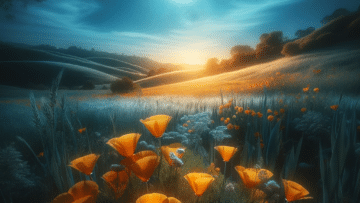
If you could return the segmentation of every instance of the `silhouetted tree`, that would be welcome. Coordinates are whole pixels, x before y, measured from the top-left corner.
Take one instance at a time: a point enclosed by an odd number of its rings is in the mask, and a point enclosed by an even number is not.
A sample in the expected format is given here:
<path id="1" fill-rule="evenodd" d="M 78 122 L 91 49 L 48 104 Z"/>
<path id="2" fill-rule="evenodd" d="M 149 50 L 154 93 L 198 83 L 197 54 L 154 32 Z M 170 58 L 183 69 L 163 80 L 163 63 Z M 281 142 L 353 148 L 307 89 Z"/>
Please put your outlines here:
<path id="1" fill-rule="evenodd" d="M 230 51 L 231 56 L 232 55 L 237 54 L 246 53 L 254 51 L 254 49 L 247 45 L 237 45 L 233 47 L 232 47 Z"/>
<path id="2" fill-rule="evenodd" d="M 276 31 L 269 33 L 270 34 L 265 33 L 260 36 L 260 43 L 258 44 L 257 45 L 255 50 L 257 59 L 264 59 L 268 58 L 272 56 L 279 55 L 282 49 L 283 45 L 283 35 L 282 31 Z"/>
<path id="3" fill-rule="evenodd" d="M 314 31 L 315 31 L 315 28 L 313 27 L 309 27 L 305 30 L 297 30 L 295 34 L 295 35 L 297 38 L 301 38 L 306 36 L 310 34 Z"/>
<path id="4" fill-rule="evenodd" d="M 205 65 L 205 74 L 207 75 L 211 75 L 216 74 L 222 72 L 221 67 L 219 64 L 219 60 L 216 58 L 211 58 L 209 59 L 208 59 L 206 64 Z"/>
<path id="5" fill-rule="evenodd" d="M 119 79 L 110 84 L 110 90 L 114 93 L 123 93 L 131 91 L 134 89 L 134 84 L 132 80 L 130 78 L 125 76 L 121 79 Z"/>
<path id="6" fill-rule="evenodd" d="M 324 17 L 320 22 L 323 24 L 325 24 L 331 21 L 332 20 L 337 18 L 341 16 L 346 16 L 351 14 L 351 12 L 344 8 L 340 8 L 336 10 L 329 16 Z"/>

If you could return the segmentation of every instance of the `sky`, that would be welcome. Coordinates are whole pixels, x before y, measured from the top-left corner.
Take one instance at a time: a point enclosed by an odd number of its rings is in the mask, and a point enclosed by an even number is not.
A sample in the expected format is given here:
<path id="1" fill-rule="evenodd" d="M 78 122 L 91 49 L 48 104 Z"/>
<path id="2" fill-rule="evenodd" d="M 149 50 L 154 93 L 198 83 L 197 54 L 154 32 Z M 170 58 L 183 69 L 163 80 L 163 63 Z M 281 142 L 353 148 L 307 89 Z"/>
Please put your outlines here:
<path id="1" fill-rule="evenodd" d="M 216 0 L 79 0 L 12 0 L 13 5 L 7 9 L 0 8 L 0 23 L 1 27 L 0 40 L 6 42 L 26 43 L 32 45 L 47 44 L 61 48 L 75 46 L 90 50 L 91 49 L 113 53 L 146 57 L 162 63 L 187 64 L 205 64 L 209 58 L 225 59 L 230 57 L 230 48 L 236 45 L 248 45 L 254 48 L 259 41 L 261 34 L 276 31 L 283 31 L 283 35 L 289 38 L 295 38 L 294 33 L 300 29 L 305 29 L 311 26 L 317 28 L 323 26 L 320 22 L 325 16 L 330 15 L 338 8 L 345 8 L 352 12 L 357 10 L 360 3 L 356 0 Z M 0 0 L 1 4 L 4 0 Z"/>

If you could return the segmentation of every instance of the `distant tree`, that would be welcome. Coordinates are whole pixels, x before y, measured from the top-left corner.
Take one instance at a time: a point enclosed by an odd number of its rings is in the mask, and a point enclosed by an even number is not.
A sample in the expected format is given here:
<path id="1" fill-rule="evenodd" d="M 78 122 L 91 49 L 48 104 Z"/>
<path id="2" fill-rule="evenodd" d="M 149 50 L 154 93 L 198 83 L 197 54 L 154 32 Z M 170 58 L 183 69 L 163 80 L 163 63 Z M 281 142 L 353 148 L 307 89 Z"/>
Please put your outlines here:
<path id="1" fill-rule="evenodd" d="M 231 56 L 232 55 L 237 54 L 246 53 L 254 51 L 254 49 L 247 45 L 237 45 L 233 47 L 232 47 L 230 51 Z"/>
<path id="2" fill-rule="evenodd" d="M 221 66 L 219 64 L 219 60 L 216 58 L 212 58 L 208 59 L 206 64 L 205 65 L 205 74 L 210 75 L 216 74 L 222 72 L 220 69 L 221 69 Z"/>
<path id="3" fill-rule="evenodd" d="M 315 28 L 313 27 L 309 27 L 305 30 L 297 30 L 295 34 L 295 35 L 297 38 L 301 38 L 306 36 L 310 34 L 314 31 L 315 31 Z"/>
<path id="4" fill-rule="evenodd" d="M 44 50 L 52 51 L 56 51 L 58 49 L 54 46 L 44 44 L 40 44 L 42 45 L 34 46 L 34 48 Z"/>
<path id="5" fill-rule="evenodd" d="M 257 59 L 264 59 L 268 58 L 272 56 L 279 55 L 281 52 L 283 44 L 283 35 L 282 31 L 276 31 L 269 33 L 270 34 L 265 33 L 260 36 L 260 43 L 258 44 L 257 45 L 255 50 Z"/>
<path id="6" fill-rule="evenodd" d="M 332 20 L 337 18 L 341 16 L 346 16 L 351 14 L 351 12 L 344 8 L 340 8 L 336 10 L 329 16 L 324 17 L 320 22 L 323 24 L 325 24 L 331 21 Z"/>
<path id="7" fill-rule="evenodd" d="M 132 80 L 128 77 L 127 78 L 126 76 L 121 79 L 118 79 L 110 84 L 110 90 L 114 93 L 123 93 L 132 91 L 134 88 L 134 84 Z"/>

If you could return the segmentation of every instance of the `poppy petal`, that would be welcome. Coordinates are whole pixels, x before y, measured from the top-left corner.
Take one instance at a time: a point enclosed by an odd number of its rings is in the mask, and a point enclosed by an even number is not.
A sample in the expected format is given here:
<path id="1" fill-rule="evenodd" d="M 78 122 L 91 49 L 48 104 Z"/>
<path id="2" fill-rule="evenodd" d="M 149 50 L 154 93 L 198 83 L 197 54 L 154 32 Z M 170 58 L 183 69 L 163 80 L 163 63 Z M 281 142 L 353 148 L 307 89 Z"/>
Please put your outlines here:
<path id="1" fill-rule="evenodd" d="M 159 157 L 157 156 L 147 156 L 145 157 L 140 159 L 130 166 L 130 168 L 138 178 L 144 182 L 146 182 L 149 180 L 160 161 Z"/>
<path id="2" fill-rule="evenodd" d="M 76 159 L 72 161 L 70 166 L 75 169 L 87 175 L 91 175 L 91 174 L 96 163 L 100 155 L 93 154 L 89 154 L 89 155 L 84 156 Z"/>
<path id="3" fill-rule="evenodd" d="M 140 197 L 136 200 L 136 203 L 168 203 L 168 199 L 167 196 L 159 193 L 149 193 L 151 194 L 146 194 Z"/>
<path id="4" fill-rule="evenodd" d="M 96 198 L 99 192 L 99 188 L 97 184 L 93 181 L 88 181 L 88 180 L 86 181 L 81 181 L 77 183 L 72 187 L 69 189 L 68 193 L 72 195 L 74 199 L 74 200 L 78 200 L 87 196 L 92 196 L 96 201 Z"/>
<path id="5" fill-rule="evenodd" d="M 214 180 L 214 179 L 210 174 L 202 173 L 190 173 L 184 176 L 184 177 L 189 183 L 191 187 L 197 196 L 201 196 L 206 190 L 209 186 Z"/>
<path id="6" fill-rule="evenodd" d="M 273 173 L 265 169 L 247 168 L 245 168 L 241 166 L 236 166 L 235 168 L 236 170 L 239 174 L 244 184 L 247 188 L 252 188 L 256 186 L 261 183 L 261 182 L 270 178 L 273 176 Z"/>
<path id="7" fill-rule="evenodd" d="M 304 199 L 310 199 L 313 197 L 304 197 L 310 193 L 304 188 L 304 187 L 299 184 L 295 182 L 283 179 L 283 181 L 285 192 L 286 199 L 290 202 L 292 201 Z"/>
<path id="8" fill-rule="evenodd" d="M 104 174 L 102 177 L 106 182 L 109 186 L 114 192 L 116 196 L 116 198 L 119 198 L 123 193 L 129 181 L 129 172 L 127 169 L 118 172 L 112 171 L 110 171 Z"/>
<path id="9" fill-rule="evenodd" d="M 238 149 L 234 147 L 226 146 L 216 146 L 218 147 L 214 147 L 220 154 L 225 162 L 228 162 L 231 158 L 237 151 Z"/>
<path id="10" fill-rule="evenodd" d="M 119 153 L 120 154 L 125 157 L 128 157 L 134 154 L 137 144 L 138 141 L 141 135 L 137 133 L 131 133 L 119 137 L 110 139 L 107 143 L 109 145 L 118 151 Z"/>
<path id="11" fill-rule="evenodd" d="M 154 115 L 156 116 L 152 116 L 144 120 L 141 119 L 140 122 L 142 122 L 152 135 L 157 138 L 161 137 L 165 131 L 168 124 L 172 118 L 171 116 L 165 115 Z"/>
<path id="12" fill-rule="evenodd" d="M 181 203 L 181 201 L 173 197 L 168 197 L 169 203 Z"/>
<path id="13" fill-rule="evenodd" d="M 57 196 L 51 203 L 72 203 L 74 200 L 73 196 L 70 194 L 66 192 L 67 193 L 63 193 Z"/>

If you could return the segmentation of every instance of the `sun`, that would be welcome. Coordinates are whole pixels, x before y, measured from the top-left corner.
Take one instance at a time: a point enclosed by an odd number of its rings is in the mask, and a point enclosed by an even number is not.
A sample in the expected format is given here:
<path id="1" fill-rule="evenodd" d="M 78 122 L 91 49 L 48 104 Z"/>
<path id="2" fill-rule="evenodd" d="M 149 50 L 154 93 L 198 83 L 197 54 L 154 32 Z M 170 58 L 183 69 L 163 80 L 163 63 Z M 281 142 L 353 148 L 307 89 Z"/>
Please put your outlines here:
<path id="1" fill-rule="evenodd" d="M 182 63 L 192 65 L 201 65 L 205 63 L 205 56 L 200 52 L 196 50 L 184 50 L 179 52 L 177 58 L 176 56 L 176 60 L 178 63 Z"/>

